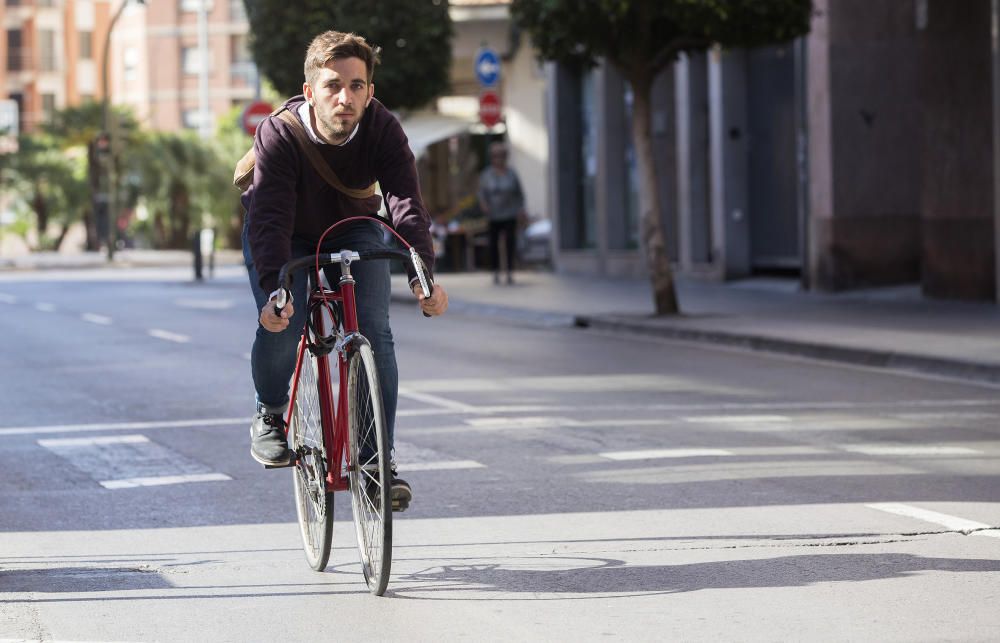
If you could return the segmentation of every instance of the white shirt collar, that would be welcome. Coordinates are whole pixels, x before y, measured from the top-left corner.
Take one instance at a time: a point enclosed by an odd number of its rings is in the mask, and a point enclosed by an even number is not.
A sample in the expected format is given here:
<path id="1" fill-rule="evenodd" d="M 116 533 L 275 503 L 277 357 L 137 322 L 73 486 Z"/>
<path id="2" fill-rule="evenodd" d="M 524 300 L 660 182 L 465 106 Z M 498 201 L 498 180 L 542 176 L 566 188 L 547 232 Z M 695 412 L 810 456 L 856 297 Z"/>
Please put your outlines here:
<path id="1" fill-rule="evenodd" d="M 322 140 L 313 129 L 311 122 L 310 106 L 307 100 L 299 106 L 297 113 L 305 128 L 310 138 L 314 143 L 321 144 L 329 144 Z M 343 143 L 333 145 L 340 146 L 345 145 L 351 141 L 357 133 L 360 126 L 360 121 L 349 136 Z"/>

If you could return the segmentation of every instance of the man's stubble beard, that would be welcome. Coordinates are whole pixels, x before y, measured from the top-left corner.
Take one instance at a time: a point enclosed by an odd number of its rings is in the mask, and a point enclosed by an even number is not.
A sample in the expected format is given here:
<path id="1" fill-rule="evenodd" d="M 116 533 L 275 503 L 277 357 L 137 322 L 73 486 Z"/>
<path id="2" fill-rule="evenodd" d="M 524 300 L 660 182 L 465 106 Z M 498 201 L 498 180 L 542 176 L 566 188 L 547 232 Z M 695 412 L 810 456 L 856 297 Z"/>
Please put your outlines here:
<path id="1" fill-rule="evenodd" d="M 358 112 L 353 115 L 353 120 L 346 121 L 336 117 L 334 113 L 327 115 L 317 113 L 317 117 L 321 122 L 326 130 L 330 133 L 335 140 L 341 141 L 349 135 L 357 124 L 363 112 Z"/>

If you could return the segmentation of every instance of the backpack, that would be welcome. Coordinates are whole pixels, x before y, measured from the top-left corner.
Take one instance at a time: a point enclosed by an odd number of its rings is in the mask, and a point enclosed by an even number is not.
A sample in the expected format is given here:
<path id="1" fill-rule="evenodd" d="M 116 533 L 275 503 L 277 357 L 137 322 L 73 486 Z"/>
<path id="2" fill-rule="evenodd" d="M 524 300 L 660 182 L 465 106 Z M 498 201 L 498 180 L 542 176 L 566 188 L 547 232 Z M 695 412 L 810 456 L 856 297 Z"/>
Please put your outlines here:
<path id="1" fill-rule="evenodd" d="M 363 199 L 373 196 L 376 192 L 376 183 L 362 189 L 355 189 L 345 186 L 321 156 L 316 146 L 310 139 L 301 121 L 285 105 L 270 115 L 280 119 L 289 125 L 299 146 L 304 152 L 316 171 L 333 187 L 342 193 L 352 198 Z M 240 159 L 235 168 L 233 184 L 243 192 L 252 184 L 253 180 L 255 161 L 254 149 L 252 145 L 246 154 Z"/>

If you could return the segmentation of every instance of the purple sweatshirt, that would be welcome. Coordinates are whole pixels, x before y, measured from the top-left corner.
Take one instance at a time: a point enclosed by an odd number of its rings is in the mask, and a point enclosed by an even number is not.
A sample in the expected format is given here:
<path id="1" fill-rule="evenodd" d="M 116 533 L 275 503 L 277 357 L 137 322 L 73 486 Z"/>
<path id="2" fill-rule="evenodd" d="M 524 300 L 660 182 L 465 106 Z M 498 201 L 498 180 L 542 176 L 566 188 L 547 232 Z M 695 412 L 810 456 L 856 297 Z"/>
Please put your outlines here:
<path id="1" fill-rule="evenodd" d="M 253 183 L 240 198 L 248 216 L 248 235 L 251 253 L 263 290 L 268 293 L 276 289 L 279 269 L 291 258 L 291 239 L 316 242 L 331 224 L 346 217 L 377 213 L 382 200 L 377 194 L 367 199 L 351 198 L 332 187 L 317 173 L 297 142 L 288 124 L 275 117 L 268 117 L 258 125 L 254 141 L 255 165 Z M 345 186 L 361 190 L 378 181 L 394 226 L 399 234 L 416 248 L 430 271 L 434 266 L 429 216 L 422 201 L 414 157 L 400 123 L 381 103 L 373 99 L 362 117 L 356 135 L 343 146 L 319 144 L 320 153 Z M 305 99 L 300 95 L 288 100 L 285 105 L 295 114 Z"/>

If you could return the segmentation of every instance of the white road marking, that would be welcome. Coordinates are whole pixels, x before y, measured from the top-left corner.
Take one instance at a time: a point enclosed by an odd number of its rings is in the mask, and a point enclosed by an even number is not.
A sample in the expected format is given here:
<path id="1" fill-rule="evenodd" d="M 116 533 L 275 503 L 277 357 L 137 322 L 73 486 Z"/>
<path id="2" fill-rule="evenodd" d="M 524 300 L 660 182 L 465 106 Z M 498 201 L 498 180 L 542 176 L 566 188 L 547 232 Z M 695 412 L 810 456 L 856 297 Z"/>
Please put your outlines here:
<path id="1" fill-rule="evenodd" d="M 838 448 L 849 452 L 875 456 L 941 456 L 982 454 L 982 451 L 966 447 L 938 445 L 842 445 Z"/>
<path id="2" fill-rule="evenodd" d="M 489 429 L 524 428 L 539 428 L 554 427 L 577 426 L 579 421 L 564 417 L 483 417 L 466 419 L 465 423 L 473 427 Z"/>
<path id="3" fill-rule="evenodd" d="M 15 296 L 3 293 L 0 293 L 0 303 L 13 304 L 17 303 L 17 299 Z"/>
<path id="4" fill-rule="evenodd" d="M 150 329 L 148 332 L 149 335 L 156 338 L 177 343 L 186 343 L 190 341 L 190 337 L 188 336 L 159 329 Z"/>
<path id="5" fill-rule="evenodd" d="M 230 476 L 220 473 L 207 473 L 203 474 L 195 474 L 143 477 L 103 481 L 98 483 L 108 489 L 121 489 L 189 483 L 233 480 Z"/>
<path id="6" fill-rule="evenodd" d="M 235 303 L 231 300 L 197 299 L 178 299 L 173 302 L 176 306 L 188 308 L 208 310 L 226 310 L 234 307 Z"/>
<path id="7" fill-rule="evenodd" d="M 416 401 L 439 407 L 445 409 L 466 412 L 472 412 L 476 409 L 470 405 L 427 393 L 418 392 L 410 388 L 401 386 L 397 389 L 399 397 L 404 397 Z"/>
<path id="8" fill-rule="evenodd" d="M 720 394 L 745 395 L 757 393 L 757 391 L 744 388 L 721 386 L 699 378 L 650 374 L 609 374 L 599 375 L 509 377 L 437 379 L 415 380 L 406 383 L 409 389 L 421 392 L 439 393 L 444 392 L 495 392 L 530 391 L 534 394 L 541 392 L 556 392 L 602 394 L 609 392 L 647 392 L 664 393 L 695 392 L 704 393 L 709 391 Z"/>
<path id="9" fill-rule="evenodd" d="M 148 422 L 93 423 L 89 424 L 33 426 L 12 427 L 0 428 L 0 436 L 11 435 L 30 435 L 48 433 L 70 433 L 100 431 L 143 430 L 178 428 L 203 428 L 221 426 L 250 425 L 251 417 L 241 417 L 239 418 L 222 418 Z"/>
<path id="10" fill-rule="evenodd" d="M 87 438 L 76 438 L 44 439 L 36 441 L 39 445 L 47 448 L 88 446 L 118 444 L 127 444 L 146 443 L 150 441 L 146 436 L 140 435 L 126 435 L 124 436 L 103 436 Z"/>
<path id="11" fill-rule="evenodd" d="M 405 472 L 416 471 L 449 470 L 485 468 L 486 465 L 473 460 L 455 460 L 451 461 L 426 462 L 404 463 L 399 463 L 399 470 Z"/>
<path id="12" fill-rule="evenodd" d="M 681 418 L 686 422 L 695 423 L 726 424 L 768 424 L 789 422 L 791 418 L 780 415 L 717 415 L 713 416 L 693 416 Z"/>
<path id="13" fill-rule="evenodd" d="M 38 440 L 38 444 L 64 459 L 74 467 L 86 473 L 102 486 L 108 489 L 118 489 L 225 480 L 230 480 L 230 476 L 210 470 L 205 464 L 189 458 L 149 439 L 141 434 L 120 436 L 103 436 Z"/>
<path id="14" fill-rule="evenodd" d="M 35 308 L 39 311 L 44 312 L 54 312 L 56 309 L 56 305 L 49 303 L 41 302 L 35 304 Z"/>
<path id="15" fill-rule="evenodd" d="M 872 509 L 916 519 L 942 526 L 950 530 L 966 533 L 980 534 L 979 530 L 986 530 L 990 532 L 981 534 L 991 537 L 999 537 L 991 532 L 1000 532 L 995 526 L 945 514 L 901 503 L 874 503 L 864 505 Z"/>
<path id="16" fill-rule="evenodd" d="M 720 457 L 736 455 L 731 451 L 716 449 L 667 449 L 606 452 L 598 453 L 602 458 L 620 461 L 677 458 L 710 457 Z"/>
<path id="17" fill-rule="evenodd" d="M 112 319 L 106 316 L 90 313 L 84 313 L 80 315 L 82 320 L 88 322 L 101 325 L 109 325 L 112 323 Z"/>

